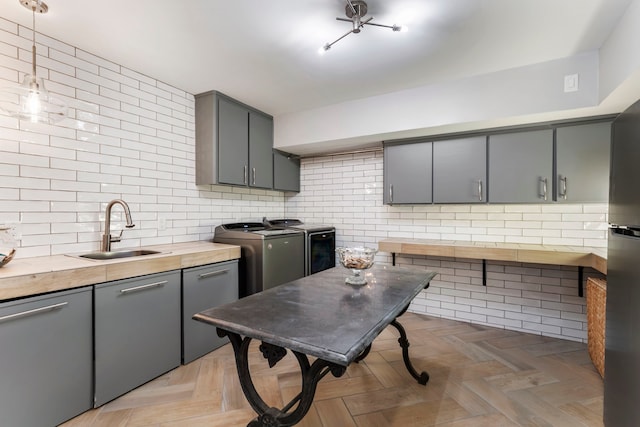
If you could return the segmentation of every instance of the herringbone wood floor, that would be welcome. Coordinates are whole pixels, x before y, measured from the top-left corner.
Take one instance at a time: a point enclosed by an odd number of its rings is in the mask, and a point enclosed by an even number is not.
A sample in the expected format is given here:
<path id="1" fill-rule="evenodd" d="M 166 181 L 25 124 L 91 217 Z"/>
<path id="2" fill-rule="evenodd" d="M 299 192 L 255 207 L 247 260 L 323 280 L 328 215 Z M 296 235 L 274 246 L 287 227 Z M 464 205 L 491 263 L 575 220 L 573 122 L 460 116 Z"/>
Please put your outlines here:
<path id="1" fill-rule="evenodd" d="M 312 407 L 299 426 L 345 427 L 430 426 L 452 427 L 541 426 L 565 427 L 576 426 L 602 426 L 603 382 L 593 367 L 584 344 L 407 313 L 399 319 L 408 332 L 412 362 L 418 371 L 427 370 L 431 377 L 426 387 L 417 384 L 404 368 L 395 328 L 387 328 L 375 341 L 371 353 L 362 363 L 351 365 L 340 379 L 327 375 L 320 383 Z M 92 426 L 195 426 L 218 427 L 245 426 L 255 415 L 246 401 L 239 385 L 230 344 L 225 346 L 188 365 L 180 367 L 97 409 L 85 413 L 65 423 L 63 427 Z M 300 377 L 294 357 L 289 355 L 270 370 L 253 342 L 251 367 L 256 386 L 266 401 L 276 407 L 281 407 L 299 392 Z"/>

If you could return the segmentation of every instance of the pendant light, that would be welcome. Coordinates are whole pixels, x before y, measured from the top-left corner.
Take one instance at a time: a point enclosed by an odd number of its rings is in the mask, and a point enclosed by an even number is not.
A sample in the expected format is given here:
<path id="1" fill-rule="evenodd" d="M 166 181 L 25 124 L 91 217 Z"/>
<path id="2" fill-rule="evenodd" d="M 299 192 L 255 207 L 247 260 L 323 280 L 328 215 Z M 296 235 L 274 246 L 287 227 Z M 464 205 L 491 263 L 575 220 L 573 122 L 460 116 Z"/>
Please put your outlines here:
<path id="1" fill-rule="evenodd" d="M 47 14 L 48 6 L 40 0 L 19 0 L 22 6 L 32 11 L 33 18 L 32 23 L 32 73 L 25 76 L 21 85 L 2 88 L 0 92 L 0 110 L 11 116 L 34 123 L 43 123 L 54 124 L 65 118 L 67 113 L 67 106 L 63 101 L 49 94 L 44 85 L 44 81 L 36 75 L 35 13 Z"/>

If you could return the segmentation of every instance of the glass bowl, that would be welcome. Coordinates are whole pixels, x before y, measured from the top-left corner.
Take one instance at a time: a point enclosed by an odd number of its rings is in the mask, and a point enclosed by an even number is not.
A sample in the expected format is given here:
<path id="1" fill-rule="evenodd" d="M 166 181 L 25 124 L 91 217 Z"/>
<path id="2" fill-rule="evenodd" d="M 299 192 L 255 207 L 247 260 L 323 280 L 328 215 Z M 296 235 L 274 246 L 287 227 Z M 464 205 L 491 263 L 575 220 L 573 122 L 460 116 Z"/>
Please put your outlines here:
<path id="1" fill-rule="evenodd" d="M 0 225 L 0 267 L 4 266 L 12 260 L 16 252 L 16 241 L 14 235 L 14 231 L 13 227 L 5 225 Z"/>
<path id="2" fill-rule="evenodd" d="M 367 269 L 373 266 L 375 257 L 377 250 L 372 248 L 362 247 L 355 247 L 351 248 L 347 247 L 340 247 L 335 249 L 338 254 L 340 264 L 344 267 L 351 270 L 352 274 L 345 279 L 345 283 L 353 285 L 363 285 L 367 283 L 362 271 Z"/>

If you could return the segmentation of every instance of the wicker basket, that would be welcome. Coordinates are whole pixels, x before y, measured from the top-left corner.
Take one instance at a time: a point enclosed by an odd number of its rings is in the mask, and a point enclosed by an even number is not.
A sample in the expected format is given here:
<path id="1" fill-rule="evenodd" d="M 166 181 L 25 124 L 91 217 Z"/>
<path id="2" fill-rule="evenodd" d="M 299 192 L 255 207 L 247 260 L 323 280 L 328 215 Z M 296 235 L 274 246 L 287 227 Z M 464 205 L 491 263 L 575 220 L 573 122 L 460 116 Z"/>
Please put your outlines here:
<path id="1" fill-rule="evenodd" d="M 605 339 L 606 305 L 606 281 L 602 279 L 590 278 L 587 281 L 587 327 L 588 349 L 590 357 L 597 371 L 604 378 Z"/>

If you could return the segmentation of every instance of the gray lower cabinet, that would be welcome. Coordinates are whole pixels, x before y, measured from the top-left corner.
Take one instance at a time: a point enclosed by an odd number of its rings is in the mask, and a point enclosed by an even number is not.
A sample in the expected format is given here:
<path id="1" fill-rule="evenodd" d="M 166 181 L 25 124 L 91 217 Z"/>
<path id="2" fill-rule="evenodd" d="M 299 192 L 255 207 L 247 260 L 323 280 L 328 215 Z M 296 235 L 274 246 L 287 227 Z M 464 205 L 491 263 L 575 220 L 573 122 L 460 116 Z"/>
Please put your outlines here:
<path id="1" fill-rule="evenodd" d="M 183 348 L 182 363 L 187 364 L 228 342 L 226 337 L 222 338 L 218 337 L 215 327 L 192 319 L 193 315 L 206 309 L 232 302 L 238 300 L 238 260 L 233 260 L 214 264 L 183 269 L 182 290 L 183 317 L 182 321 L 183 329 Z"/>
<path id="2" fill-rule="evenodd" d="M 383 199 L 385 204 L 432 203 L 432 152 L 433 142 L 419 142 L 415 143 L 394 145 L 384 145 L 384 188 Z"/>
<path id="3" fill-rule="evenodd" d="M 177 270 L 95 285 L 94 291 L 95 353 L 95 390 L 94 407 L 99 406 L 180 365 L 181 357 L 181 311 L 180 307 L 181 293 L 181 272 Z"/>
<path id="4" fill-rule="evenodd" d="M 0 424 L 7 426 L 51 426 L 59 424 L 91 408 L 92 404 L 92 288 L 84 288 L 79 290 L 67 291 L 0 304 Z"/>
<path id="5" fill-rule="evenodd" d="M 553 184 L 553 130 L 549 129 L 503 134 L 489 135 L 489 160 L 489 191 L 488 198 L 491 203 L 550 203 L 553 198 L 552 190 Z"/>
<path id="6" fill-rule="evenodd" d="M 273 164 L 272 160 L 273 138 L 273 117 L 268 115 L 218 92 L 212 91 L 195 96 L 196 118 L 196 184 L 225 184 L 273 189 Z"/>
<path id="7" fill-rule="evenodd" d="M 273 150 L 274 189 L 283 191 L 300 192 L 300 159 L 287 153 L 282 152 L 278 150 Z"/>
<path id="8" fill-rule="evenodd" d="M 487 168 L 486 155 L 487 149 L 486 136 L 474 137 L 433 142 L 433 203 L 483 203 L 487 201 L 486 195 L 487 185 Z"/>
<path id="9" fill-rule="evenodd" d="M 599 202 L 608 202 L 610 157 L 611 135 L 611 122 L 601 122 L 574 126 L 560 127 L 556 129 L 556 148 L 555 201 L 568 203 Z"/>

